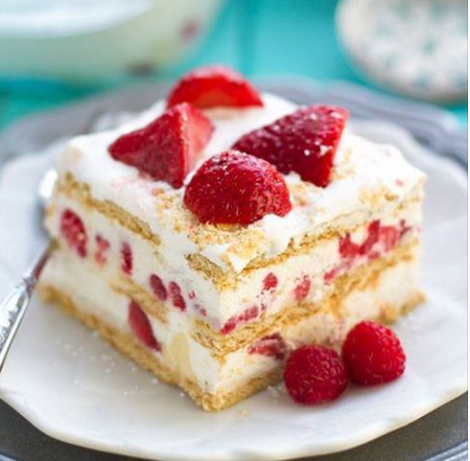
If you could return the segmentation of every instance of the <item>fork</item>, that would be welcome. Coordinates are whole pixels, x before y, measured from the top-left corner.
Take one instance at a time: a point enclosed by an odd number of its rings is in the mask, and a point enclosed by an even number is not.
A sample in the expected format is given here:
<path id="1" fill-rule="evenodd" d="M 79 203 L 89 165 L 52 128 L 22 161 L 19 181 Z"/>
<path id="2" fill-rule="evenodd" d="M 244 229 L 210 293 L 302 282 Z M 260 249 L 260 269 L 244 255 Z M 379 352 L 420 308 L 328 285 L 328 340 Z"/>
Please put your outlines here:
<path id="1" fill-rule="evenodd" d="M 8 353 L 29 305 L 40 274 L 53 250 L 53 243 L 48 243 L 46 247 L 40 254 L 29 268 L 23 275 L 20 281 L 0 304 L 0 372 L 1 372 Z M 42 179 L 38 191 L 38 197 L 41 208 L 44 210 L 51 196 L 52 192 L 57 176 L 55 170 L 49 170 Z"/>

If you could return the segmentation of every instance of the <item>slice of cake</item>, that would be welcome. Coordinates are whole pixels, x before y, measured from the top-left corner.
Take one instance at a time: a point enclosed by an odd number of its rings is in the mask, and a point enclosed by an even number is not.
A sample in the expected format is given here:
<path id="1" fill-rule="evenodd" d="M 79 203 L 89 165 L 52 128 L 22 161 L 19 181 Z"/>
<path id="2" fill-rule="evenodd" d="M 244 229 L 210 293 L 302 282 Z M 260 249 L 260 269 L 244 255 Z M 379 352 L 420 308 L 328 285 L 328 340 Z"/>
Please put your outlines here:
<path id="1" fill-rule="evenodd" d="M 223 67 L 196 69 L 181 80 L 169 96 L 118 129 L 72 139 L 58 160 L 59 178 L 45 223 L 57 247 L 42 275 L 41 294 L 101 334 L 112 345 L 167 382 L 179 386 L 209 412 L 225 408 L 280 380 L 285 356 L 291 348 L 308 343 L 337 344 L 351 326 L 364 319 L 391 322 L 418 304 L 422 298 L 418 282 L 418 266 L 424 174 L 408 164 L 396 147 L 375 144 L 348 131 L 346 110 L 329 106 L 300 107 L 270 94 L 259 95 L 241 76 Z"/>

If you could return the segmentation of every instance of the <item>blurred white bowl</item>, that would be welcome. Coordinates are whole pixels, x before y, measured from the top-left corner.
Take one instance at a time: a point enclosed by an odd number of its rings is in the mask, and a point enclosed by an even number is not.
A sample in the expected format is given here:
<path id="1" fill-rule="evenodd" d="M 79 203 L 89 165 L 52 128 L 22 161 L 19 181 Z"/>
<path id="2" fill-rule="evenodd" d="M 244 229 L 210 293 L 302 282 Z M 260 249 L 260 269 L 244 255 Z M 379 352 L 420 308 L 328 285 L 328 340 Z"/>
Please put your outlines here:
<path id="1" fill-rule="evenodd" d="M 210 25 L 223 0 L 24 0 L 1 0 L 0 5 L 0 74 L 4 76 L 37 76 L 78 80 L 105 79 L 129 72 L 144 72 L 157 67 L 163 67 L 176 62 L 183 58 Z"/>

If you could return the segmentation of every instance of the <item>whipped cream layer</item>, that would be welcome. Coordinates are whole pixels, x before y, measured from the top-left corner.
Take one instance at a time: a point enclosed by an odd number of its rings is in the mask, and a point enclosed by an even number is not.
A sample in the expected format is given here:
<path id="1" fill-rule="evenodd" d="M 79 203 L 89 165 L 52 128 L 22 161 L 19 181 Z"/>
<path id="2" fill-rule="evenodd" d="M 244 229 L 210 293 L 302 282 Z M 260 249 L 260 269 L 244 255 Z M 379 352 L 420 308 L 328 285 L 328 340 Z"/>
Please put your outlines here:
<path id="1" fill-rule="evenodd" d="M 420 202 L 413 201 L 373 223 L 367 223 L 342 236 L 323 239 L 308 251 L 292 255 L 284 260 L 244 274 L 242 281 L 224 289 L 219 288 L 209 277 L 185 264 L 176 266 L 159 253 L 159 248 L 95 209 L 60 193 L 54 197 L 53 212 L 48 215 L 47 224 L 50 233 L 73 258 L 82 259 L 94 267 L 99 275 L 114 287 L 124 287 L 126 280 L 131 280 L 147 293 L 150 299 L 163 304 L 170 312 L 177 309 L 170 293 L 172 283 L 177 285 L 181 291 L 185 314 L 199 318 L 215 329 L 227 334 L 246 324 L 275 315 L 282 310 L 301 302 L 310 304 L 318 302 L 332 289 L 336 278 L 373 260 L 385 256 L 399 246 L 420 238 L 421 215 Z M 80 255 L 70 247 L 61 230 L 61 219 L 66 211 L 72 211 L 82 220 L 86 234 L 86 255 Z M 123 269 L 122 249 L 125 244 L 132 259 L 132 269 L 126 273 Z M 157 276 L 160 283 L 156 292 L 152 281 Z M 104 251 L 99 241 L 107 243 Z M 161 296 L 162 286 L 166 294 L 165 298 Z"/>
<path id="2" fill-rule="evenodd" d="M 338 312 L 321 311 L 296 324 L 283 327 L 275 335 L 286 346 L 279 349 L 280 353 L 273 355 L 263 353 L 257 342 L 249 346 L 228 354 L 222 362 L 212 355 L 211 351 L 192 338 L 192 325 L 187 316 L 177 310 L 170 311 L 167 324 L 163 324 L 157 319 L 149 317 L 152 330 L 162 348 L 161 353 L 148 348 L 162 364 L 173 372 L 174 376 L 189 380 L 199 386 L 203 391 L 211 393 L 229 392 L 244 385 L 251 379 L 265 375 L 281 366 L 285 352 L 291 347 L 313 342 L 324 343 L 334 343 L 342 339 L 350 326 L 364 319 L 379 318 L 384 308 L 399 310 L 417 294 L 417 264 L 415 258 L 401 262 L 382 272 L 374 284 L 366 289 L 353 291 L 342 300 Z M 137 340 L 129 326 L 128 319 L 129 298 L 110 289 L 106 282 L 89 262 L 78 259 L 63 251 L 56 251 L 45 268 L 41 278 L 42 287 L 52 286 L 68 295 L 77 308 L 95 317 L 105 324 Z"/>
<path id="3" fill-rule="evenodd" d="M 284 252 L 289 246 L 298 244 L 305 235 L 319 235 L 335 221 L 351 227 L 374 219 L 419 190 L 424 180 L 424 175 L 406 162 L 401 153 L 392 146 L 374 144 L 351 133 L 344 133 L 336 156 L 332 180 L 328 187 L 320 188 L 302 181 L 295 172 L 285 176 L 293 202 L 293 210 L 284 217 L 269 215 L 248 227 L 230 229 L 201 224 L 183 205 L 184 186 L 177 191 L 165 183 L 143 177 L 137 169 L 112 159 L 106 148 L 119 136 L 147 124 L 163 112 L 165 103 L 159 102 L 132 120 L 116 129 L 96 134 L 76 137 L 70 141 L 58 160 L 59 174 L 71 173 L 79 182 L 89 185 L 92 197 L 98 200 L 110 200 L 149 225 L 152 231 L 160 238 L 159 253 L 176 268 L 186 265 L 188 255 L 201 254 L 225 273 L 239 273 L 257 258 L 272 257 Z M 241 135 L 267 124 L 294 111 L 297 106 L 273 95 L 263 94 L 264 107 L 245 109 L 213 109 L 203 111 L 215 125 L 214 134 L 200 159 L 200 163 L 215 154 L 228 149 Z M 191 177 L 191 173 L 186 179 L 186 185 Z"/>
<path id="4" fill-rule="evenodd" d="M 247 348 L 228 354 L 223 362 L 212 355 L 211 350 L 203 346 L 193 339 L 191 333 L 191 322 L 186 315 L 175 309 L 171 311 L 167 317 L 167 323 L 164 324 L 154 317 L 148 317 L 155 337 L 162 348 L 161 352 L 147 348 L 163 365 L 171 370 L 175 376 L 179 376 L 194 382 L 205 392 L 214 393 L 231 390 L 252 378 L 266 373 L 278 367 L 280 359 L 250 352 Z M 128 323 L 128 313 L 130 298 L 112 290 L 98 272 L 87 262 L 76 258 L 66 252 L 58 251 L 53 254 L 41 277 L 41 284 L 54 286 L 69 296 L 74 304 L 85 312 L 94 316 L 103 322 L 138 341 Z"/>

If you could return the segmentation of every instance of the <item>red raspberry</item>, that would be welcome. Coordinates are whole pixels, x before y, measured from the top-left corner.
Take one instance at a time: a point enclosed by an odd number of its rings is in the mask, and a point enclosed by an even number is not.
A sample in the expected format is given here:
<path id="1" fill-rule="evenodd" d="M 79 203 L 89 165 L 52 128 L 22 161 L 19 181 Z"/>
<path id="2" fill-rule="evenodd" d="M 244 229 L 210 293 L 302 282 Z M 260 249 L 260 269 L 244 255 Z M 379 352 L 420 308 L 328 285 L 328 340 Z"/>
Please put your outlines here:
<path id="1" fill-rule="evenodd" d="M 98 264 L 102 265 L 106 263 L 107 262 L 107 258 L 106 254 L 108 250 L 110 247 L 110 242 L 101 235 L 97 234 L 95 237 L 96 246 L 97 248 L 94 255 L 95 260 Z"/>
<path id="2" fill-rule="evenodd" d="M 123 242 L 121 245 L 121 268 L 124 273 L 128 275 L 132 275 L 133 263 L 133 255 L 132 250 L 130 246 L 127 242 Z"/>
<path id="3" fill-rule="evenodd" d="M 355 326 L 348 334 L 342 348 L 342 354 L 343 360 L 351 380 L 357 384 L 368 385 L 374 385 L 393 381 L 402 375 L 405 369 L 406 358 L 400 342 L 396 335 L 389 328 L 374 322 L 368 321 L 363 321 Z"/>
<path id="4" fill-rule="evenodd" d="M 83 258 L 87 256 L 87 233 L 83 222 L 77 214 L 69 209 L 67 209 L 62 213 L 60 227 L 61 233 L 69 245 L 74 249 L 75 249 L 79 256 Z"/>
<path id="5" fill-rule="evenodd" d="M 264 337 L 252 344 L 248 348 L 248 354 L 256 354 L 263 355 L 269 357 L 275 358 L 277 360 L 283 360 L 285 356 L 286 350 L 286 345 L 282 337 L 279 333 L 275 333 Z"/>
<path id="6" fill-rule="evenodd" d="M 252 306 L 239 314 L 231 317 L 227 321 L 220 330 L 223 335 L 228 334 L 232 332 L 236 328 L 243 324 L 245 324 L 258 317 L 260 311 L 257 306 Z"/>
<path id="7" fill-rule="evenodd" d="M 311 280 L 306 274 L 297 285 L 294 290 L 294 294 L 296 301 L 301 301 L 307 297 L 309 293 L 311 285 Z"/>
<path id="8" fill-rule="evenodd" d="M 278 279 L 274 273 L 270 272 L 266 276 L 263 281 L 263 291 L 266 291 L 275 290 L 278 284 Z"/>
<path id="9" fill-rule="evenodd" d="M 178 284 L 177 283 L 172 281 L 169 285 L 169 294 L 173 304 L 175 307 L 182 311 L 186 311 L 186 303 L 183 296 L 180 288 Z"/>
<path id="10" fill-rule="evenodd" d="M 299 348 L 292 352 L 289 357 L 284 372 L 284 379 L 286 387 L 290 395 L 296 403 L 307 404 L 318 404 L 337 399 L 344 391 L 347 385 L 347 377 L 345 368 L 338 354 L 332 349 L 315 345 L 308 345 Z"/>
<path id="11" fill-rule="evenodd" d="M 209 120 L 197 108 L 185 103 L 174 107 L 168 110 L 155 120 L 145 127 L 121 136 L 109 146 L 108 150 L 114 159 L 135 167 L 140 171 L 146 173 L 156 180 L 162 180 L 177 188 L 181 187 L 186 176 L 194 167 L 199 155 L 210 139 L 214 128 Z"/>
<path id="12" fill-rule="evenodd" d="M 282 175 L 266 161 L 235 151 L 227 151 L 211 158 L 204 163 L 195 174 L 185 191 L 184 202 L 188 209 L 196 215 L 201 222 L 248 225 L 271 213 L 281 216 L 286 215 L 291 209 L 289 191 Z"/>
<path id="13" fill-rule="evenodd" d="M 244 135 L 234 144 L 232 148 L 264 159 L 276 166 L 281 173 L 297 172 L 303 180 L 308 181 L 320 187 L 325 187 L 329 184 L 331 172 L 335 155 L 348 115 L 346 110 L 338 107 L 318 105 L 302 108 L 291 114 L 281 118 L 273 123 Z"/>
<path id="14" fill-rule="evenodd" d="M 263 106 L 259 93 L 239 74 L 231 69 L 218 65 L 212 66 L 200 67 L 187 74 L 176 84 L 168 98 L 168 107 L 170 107 L 183 102 L 187 102 L 199 108 Z"/>
<path id="15" fill-rule="evenodd" d="M 143 310 L 140 305 L 133 301 L 131 301 L 128 307 L 128 323 L 133 333 L 138 337 L 140 341 L 148 347 L 157 351 L 161 351 L 161 346 L 155 337 L 149 320 L 146 313 Z"/>
<path id="16" fill-rule="evenodd" d="M 162 301 L 166 300 L 168 296 L 167 290 L 161 278 L 154 274 L 153 273 L 150 277 L 150 284 L 153 291 L 156 297 Z"/>

